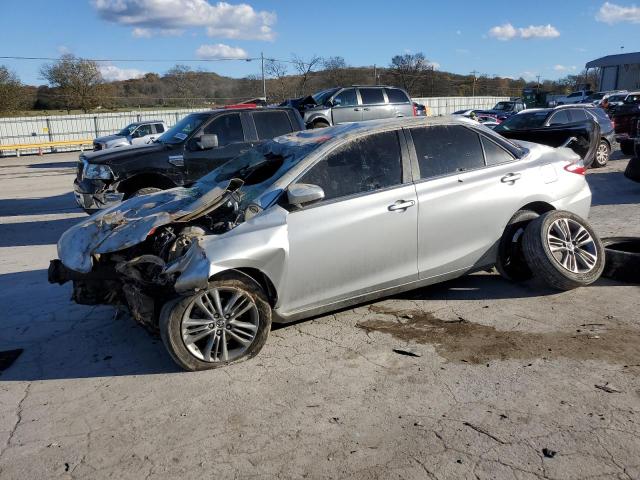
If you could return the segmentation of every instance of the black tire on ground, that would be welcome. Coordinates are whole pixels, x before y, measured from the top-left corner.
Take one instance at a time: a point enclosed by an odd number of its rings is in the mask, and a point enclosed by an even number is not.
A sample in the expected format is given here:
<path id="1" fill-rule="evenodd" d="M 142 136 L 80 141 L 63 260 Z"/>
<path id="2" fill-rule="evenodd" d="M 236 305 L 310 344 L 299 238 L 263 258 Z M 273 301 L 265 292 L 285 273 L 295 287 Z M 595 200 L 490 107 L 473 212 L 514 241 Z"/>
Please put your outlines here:
<path id="1" fill-rule="evenodd" d="M 630 159 L 625 170 L 624 175 L 629 179 L 636 182 L 640 182 L 640 156 L 635 156 L 634 158 Z"/>
<path id="2" fill-rule="evenodd" d="M 620 145 L 620 149 L 624 155 L 634 155 L 634 141 L 632 140 L 623 140 L 619 142 Z"/>
<path id="3" fill-rule="evenodd" d="M 325 128 L 329 127 L 329 123 L 326 123 L 328 122 L 321 120 L 319 120 L 312 123 L 312 129 Z"/>
<path id="4" fill-rule="evenodd" d="M 533 275 L 525 260 L 522 249 L 522 239 L 526 227 L 530 222 L 538 217 L 538 213 L 528 210 L 520 210 L 510 219 L 501 238 L 498 248 L 498 255 L 496 263 L 496 268 L 500 275 L 504 278 L 511 281 L 523 281 L 532 277 Z"/>
<path id="5" fill-rule="evenodd" d="M 154 193 L 158 192 L 163 190 L 161 188 L 151 187 L 146 187 L 138 190 L 133 193 L 130 197 L 131 198 Z"/>
<path id="6" fill-rule="evenodd" d="M 604 267 L 604 249 L 601 241 L 586 220 L 570 212 L 557 210 L 548 212 L 540 216 L 529 224 L 525 230 L 523 241 L 523 252 L 528 265 L 534 275 L 542 280 L 551 287 L 561 290 L 568 290 L 588 285 L 596 281 L 600 276 Z M 585 259 L 589 260 L 588 264 Z"/>
<path id="7" fill-rule="evenodd" d="M 595 155 L 594 160 L 591 166 L 593 168 L 597 168 L 604 167 L 608 163 L 611 151 L 611 148 L 606 140 L 601 140 Z"/>
<path id="8" fill-rule="evenodd" d="M 608 237 L 601 239 L 605 249 L 605 267 L 602 276 L 623 282 L 640 284 L 640 237 Z"/>
<path id="9" fill-rule="evenodd" d="M 175 362 L 185 370 L 193 371 L 217 368 L 249 359 L 254 356 L 263 348 L 271 328 L 272 318 L 271 308 L 263 291 L 258 284 L 246 276 L 229 274 L 223 278 L 209 282 L 208 289 L 191 296 L 177 298 L 166 303 L 161 310 L 159 324 L 162 341 Z M 223 318 L 208 320 L 203 311 L 197 304 L 197 300 L 206 292 L 212 292 L 217 288 L 222 302 L 230 302 L 234 293 L 240 293 L 252 302 L 256 310 L 237 316 L 246 319 L 247 315 L 256 315 L 253 319 L 257 324 L 253 338 L 245 350 L 235 355 L 233 349 L 229 350 L 229 359 L 225 361 L 223 357 L 222 343 L 238 347 L 242 350 L 241 344 L 229 336 L 229 330 L 239 332 L 229 327 Z M 186 345 L 182 334 L 183 320 L 187 317 L 192 321 L 195 308 L 197 315 L 203 318 L 205 323 L 210 322 L 208 325 L 194 326 L 195 334 L 204 332 L 204 328 L 219 328 L 221 337 L 216 344 L 220 347 L 214 350 L 207 342 L 216 338 L 217 331 L 193 343 L 191 349 Z M 208 304 L 215 312 L 214 301 Z M 205 358 L 208 346 L 209 360 Z M 240 321 L 246 325 L 252 322 Z M 220 327 L 221 321 L 224 326 Z"/>

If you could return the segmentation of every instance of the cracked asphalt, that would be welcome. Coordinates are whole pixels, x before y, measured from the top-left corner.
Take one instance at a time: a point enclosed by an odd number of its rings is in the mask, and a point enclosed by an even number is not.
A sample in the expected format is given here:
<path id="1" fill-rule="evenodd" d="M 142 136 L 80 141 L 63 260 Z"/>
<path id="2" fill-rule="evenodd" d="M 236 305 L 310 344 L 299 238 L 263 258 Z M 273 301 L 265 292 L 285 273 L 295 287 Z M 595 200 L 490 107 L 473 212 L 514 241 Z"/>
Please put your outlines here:
<path id="1" fill-rule="evenodd" d="M 0 479 L 79 478 L 174 478 L 539 479 L 639 479 L 640 470 L 640 287 L 602 279 L 591 287 L 558 294 L 533 281 L 517 286 L 494 274 L 482 273 L 273 330 L 262 353 L 250 361 L 215 371 L 184 374 L 173 365 L 160 340 L 149 335 L 125 315 L 115 317 L 113 308 L 77 306 L 69 301 L 71 289 L 47 284 L 46 271 L 60 233 L 84 216 L 75 206 L 71 192 L 75 153 L 0 159 L 0 350 L 25 349 L 18 359 L 0 374 Z M 600 235 L 640 235 L 640 187 L 621 175 L 627 161 L 618 151 L 608 167 L 587 174 L 594 195 L 591 221 Z"/>

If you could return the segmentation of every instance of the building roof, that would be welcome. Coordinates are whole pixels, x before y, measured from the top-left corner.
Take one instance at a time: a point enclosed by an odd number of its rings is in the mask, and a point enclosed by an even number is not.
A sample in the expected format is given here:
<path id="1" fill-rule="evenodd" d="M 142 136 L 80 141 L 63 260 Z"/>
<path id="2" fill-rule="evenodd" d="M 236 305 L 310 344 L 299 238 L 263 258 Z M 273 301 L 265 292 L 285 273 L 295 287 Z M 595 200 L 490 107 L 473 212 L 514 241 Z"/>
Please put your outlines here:
<path id="1" fill-rule="evenodd" d="M 604 67 L 621 65 L 626 64 L 640 64 L 640 52 L 635 52 L 631 53 L 619 54 L 614 55 L 610 55 L 593 60 L 585 64 L 586 69 L 593 68 Z"/>

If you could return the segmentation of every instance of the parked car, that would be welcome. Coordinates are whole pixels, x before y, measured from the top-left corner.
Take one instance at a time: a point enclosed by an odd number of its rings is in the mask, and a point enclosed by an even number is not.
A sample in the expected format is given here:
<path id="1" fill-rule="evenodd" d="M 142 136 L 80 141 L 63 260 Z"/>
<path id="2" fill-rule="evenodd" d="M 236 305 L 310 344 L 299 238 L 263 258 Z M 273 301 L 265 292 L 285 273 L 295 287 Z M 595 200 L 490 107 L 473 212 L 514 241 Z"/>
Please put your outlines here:
<path id="1" fill-rule="evenodd" d="M 607 164 L 611 152 L 615 145 L 614 126 L 603 110 L 586 104 L 580 105 L 570 105 L 544 109 L 531 109 L 524 111 L 495 127 L 495 131 L 506 137 L 537 142 L 556 147 L 566 143 L 570 138 L 575 138 L 569 146 L 585 158 L 585 166 L 601 167 Z M 588 124 L 595 121 L 600 128 L 596 131 Z"/>
<path id="2" fill-rule="evenodd" d="M 611 118 L 615 126 L 615 138 L 620 144 L 621 151 L 626 155 L 633 155 L 634 151 L 634 142 L 636 138 L 640 137 L 640 133 L 638 130 L 638 120 L 640 120 L 640 92 L 632 92 L 626 95 L 624 102 L 616 107 L 611 113 Z"/>
<path id="3" fill-rule="evenodd" d="M 603 250 L 600 240 L 585 220 L 592 200 L 580 158 L 569 149 L 509 141 L 476 122 L 452 117 L 420 117 L 356 123 L 281 136 L 252 149 L 202 178 L 192 188 L 178 188 L 132 199 L 80 222 L 64 233 L 58 243 L 58 258 L 50 263 L 49 280 L 56 283 L 73 282 L 73 299 L 80 304 L 126 304 L 135 320 L 159 332 L 172 358 L 187 371 L 214 368 L 255 356 L 265 344 L 272 322 L 288 322 L 496 266 L 503 276 L 517 282 L 536 275 L 555 288 L 565 290 L 593 283 L 603 270 Z"/>
<path id="4" fill-rule="evenodd" d="M 524 102 L 520 99 L 517 100 L 507 101 L 501 101 L 496 104 L 492 109 L 488 110 L 482 110 L 477 112 L 480 113 L 495 116 L 499 123 L 514 115 L 526 109 L 527 108 Z"/>
<path id="5" fill-rule="evenodd" d="M 588 90 L 581 90 L 570 93 L 569 95 L 556 97 L 554 101 L 556 106 L 561 106 L 567 104 L 576 104 L 582 102 L 595 92 Z"/>
<path id="6" fill-rule="evenodd" d="M 418 102 L 412 102 L 414 109 L 414 116 L 427 116 L 427 109 L 425 105 L 417 103 Z"/>
<path id="7" fill-rule="evenodd" d="M 387 118 L 417 116 L 413 104 L 408 94 L 400 88 L 388 86 L 377 86 L 356 85 L 348 87 L 331 88 L 301 99 L 289 100 L 283 103 L 297 108 L 302 113 L 307 128 L 322 128 L 348 122 L 355 122 Z"/>
<path id="8" fill-rule="evenodd" d="M 130 124 L 115 134 L 96 138 L 93 142 L 93 149 L 96 151 L 132 145 L 140 145 L 149 143 L 162 134 L 167 130 L 166 124 L 162 121 L 158 120 L 149 120 L 151 121 L 135 122 Z"/>
<path id="9" fill-rule="evenodd" d="M 75 198 L 79 206 L 88 212 L 105 208 L 137 195 L 147 194 L 178 186 L 189 185 L 205 174 L 260 142 L 281 135 L 304 129 L 304 124 L 298 112 L 291 108 L 236 108 L 213 110 L 188 115 L 150 144 L 136 145 L 103 151 L 81 153 L 74 185 Z"/>
<path id="10" fill-rule="evenodd" d="M 611 116 L 617 107 L 623 104 L 625 99 L 629 94 L 629 92 L 625 91 L 610 95 L 604 100 L 602 106 L 605 111 Z"/>

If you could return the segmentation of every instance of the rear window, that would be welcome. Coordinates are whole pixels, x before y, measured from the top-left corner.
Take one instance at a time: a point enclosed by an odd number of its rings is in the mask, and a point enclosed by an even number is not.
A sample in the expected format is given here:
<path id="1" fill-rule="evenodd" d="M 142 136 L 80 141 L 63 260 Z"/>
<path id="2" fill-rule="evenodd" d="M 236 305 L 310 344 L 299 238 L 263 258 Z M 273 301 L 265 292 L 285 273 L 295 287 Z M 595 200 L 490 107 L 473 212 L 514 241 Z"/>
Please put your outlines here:
<path id="1" fill-rule="evenodd" d="M 363 104 L 376 104 L 385 103 L 383 92 L 381 88 L 360 88 L 359 91 L 360 91 L 361 99 Z"/>
<path id="2" fill-rule="evenodd" d="M 586 112 L 582 109 L 571 109 L 570 111 L 571 121 L 574 122 L 583 121 L 588 119 Z"/>
<path id="3" fill-rule="evenodd" d="M 543 111 L 520 113 L 511 117 L 499 125 L 494 128 L 496 132 L 505 131 L 520 130 L 532 128 L 539 128 L 543 126 L 549 112 L 545 110 Z"/>
<path id="4" fill-rule="evenodd" d="M 293 131 L 289 117 L 287 113 L 283 111 L 263 111 L 252 113 L 257 131 L 258 138 L 261 140 L 274 138 L 278 136 L 287 134 Z"/>
<path id="5" fill-rule="evenodd" d="M 601 120 L 611 121 L 610 120 L 608 116 L 604 110 L 600 108 L 595 108 L 593 109 L 589 109 L 588 111 L 593 114 Z"/>
<path id="6" fill-rule="evenodd" d="M 406 94 L 402 91 L 398 89 L 388 88 L 385 89 L 389 102 L 390 103 L 409 103 L 409 100 Z"/>
<path id="7" fill-rule="evenodd" d="M 640 94 L 629 94 L 624 101 L 624 103 L 629 104 L 631 104 L 640 103 Z"/>

